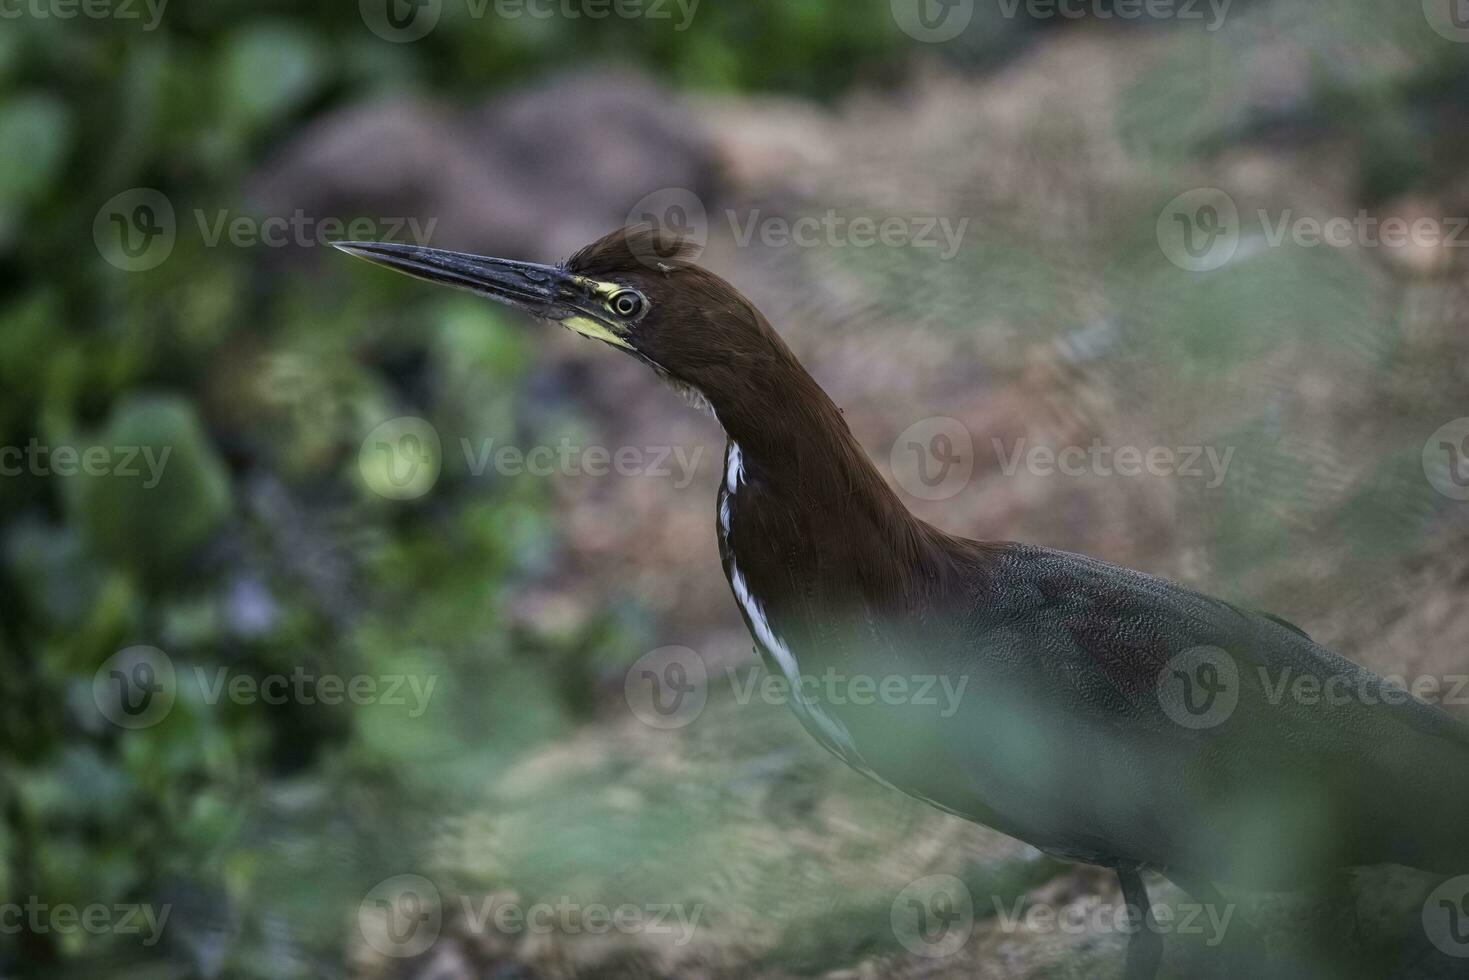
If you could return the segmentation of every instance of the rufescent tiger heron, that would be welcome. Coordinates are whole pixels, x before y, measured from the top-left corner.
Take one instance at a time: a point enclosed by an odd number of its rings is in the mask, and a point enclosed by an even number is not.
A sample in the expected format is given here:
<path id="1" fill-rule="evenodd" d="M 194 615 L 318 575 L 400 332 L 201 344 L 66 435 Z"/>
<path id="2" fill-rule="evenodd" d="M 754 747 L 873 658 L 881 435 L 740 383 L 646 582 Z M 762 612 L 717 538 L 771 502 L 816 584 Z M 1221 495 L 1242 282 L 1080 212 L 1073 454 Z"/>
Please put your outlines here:
<path id="1" fill-rule="evenodd" d="M 1158 871 L 1200 902 L 1220 903 L 1219 882 L 1287 889 L 1325 880 L 1347 869 L 1390 862 L 1442 875 L 1469 873 L 1469 727 L 1318 644 L 1292 624 L 1151 576 L 1091 558 L 1020 543 L 960 538 L 912 516 L 869 460 L 836 407 L 759 311 L 726 281 L 694 264 L 687 244 L 642 228 L 615 231 L 556 267 L 399 244 L 342 241 L 339 249 L 400 272 L 506 303 L 631 355 L 714 412 L 728 439 L 715 520 L 723 568 L 765 665 L 791 681 L 794 710 L 814 739 L 859 771 L 939 808 L 1004 832 L 1059 858 L 1114 869 L 1135 919 L 1151 907 L 1142 872 Z M 835 668 L 844 677 L 940 677 L 963 698 L 950 714 L 911 698 L 821 698 L 803 680 Z M 1128 943 L 1126 976 L 1153 978 L 1163 954 L 1160 931 L 1136 927 Z M 1302 682 L 1343 697 L 1298 697 Z"/>

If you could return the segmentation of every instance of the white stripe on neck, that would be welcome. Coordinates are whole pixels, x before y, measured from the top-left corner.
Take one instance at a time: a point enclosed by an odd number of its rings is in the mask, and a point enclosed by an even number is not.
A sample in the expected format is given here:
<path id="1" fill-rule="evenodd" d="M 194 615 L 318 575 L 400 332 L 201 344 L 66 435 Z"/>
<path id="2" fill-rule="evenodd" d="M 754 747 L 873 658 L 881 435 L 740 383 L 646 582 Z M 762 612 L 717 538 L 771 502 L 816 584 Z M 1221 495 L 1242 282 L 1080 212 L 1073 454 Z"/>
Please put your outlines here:
<path id="1" fill-rule="evenodd" d="M 737 442 L 731 440 L 727 456 L 727 465 L 725 481 L 726 492 L 733 494 L 744 475 L 743 471 L 742 452 Z"/>
<path id="2" fill-rule="evenodd" d="M 800 671 L 795 657 L 782 639 L 776 635 L 759 600 L 752 594 L 735 561 L 733 549 L 729 543 L 732 503 L 735 494 L 744 477 L 742 453 L 738 444 L 731 439 L 728 452 L 724 487 L 719 514 L 721 532 L 724 536 L 729 556 L 731 585 L 740 606 L 745 613 L 757 640 L 776 662 L 790 686 L 790 704 L 797 714 L 808 719 L 819 729 L 824 741 L 853 766 L 871 775 L 870 769 L 856 750 L 848 730 L 840 721 L 830 716 L 814 701 L 806 697 L 802 686 Z"/>

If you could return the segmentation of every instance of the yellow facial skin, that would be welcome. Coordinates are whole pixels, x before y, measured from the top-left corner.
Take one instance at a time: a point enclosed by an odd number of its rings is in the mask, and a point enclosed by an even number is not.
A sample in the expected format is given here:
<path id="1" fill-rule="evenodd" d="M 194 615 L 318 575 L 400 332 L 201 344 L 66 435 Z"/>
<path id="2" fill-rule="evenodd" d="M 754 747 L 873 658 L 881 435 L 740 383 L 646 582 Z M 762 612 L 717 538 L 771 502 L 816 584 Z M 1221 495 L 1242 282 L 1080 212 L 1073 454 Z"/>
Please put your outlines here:
<path id="1" fill-rule="evenodd" d="M 609 316 L 609 322 L 604 322 L 585 315 L 576 315 L 559 321 L 567 328 L 583 336 L 602 341 L 627 350 L 630 346 L 614 326 L 615 322 Z M 578 277 L 576 282 L 589 288 L 594 295 L 605 301 L 624 287 L 617 284 L 591 280 Z"/>
<path id="2" fill-rule="evenodd" d="M 594 339 L 600 340 L 618 347 L 629 348 L 629 344 L 607 326 L 595 320 L 582 316 L 574 316 L 560 321 L 564 326 L 579 334 Z"/>

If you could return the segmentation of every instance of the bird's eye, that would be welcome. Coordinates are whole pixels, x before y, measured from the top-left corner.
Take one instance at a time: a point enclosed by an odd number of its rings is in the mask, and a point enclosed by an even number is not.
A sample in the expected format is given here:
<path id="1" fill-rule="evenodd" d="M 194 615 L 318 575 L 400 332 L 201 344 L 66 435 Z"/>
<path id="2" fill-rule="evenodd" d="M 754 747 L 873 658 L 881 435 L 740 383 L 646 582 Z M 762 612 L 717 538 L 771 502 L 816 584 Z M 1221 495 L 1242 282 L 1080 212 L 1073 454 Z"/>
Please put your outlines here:
<path id="1" fill-rule="evenodd" d="M 612 295 L 609 301 L 609 306 L 612 312 L 619 317 L 630 320 L 638 318 L 645 311 L 647 303 L 643 296 L 635 290 L 629 289 L 624 289 Z"/>

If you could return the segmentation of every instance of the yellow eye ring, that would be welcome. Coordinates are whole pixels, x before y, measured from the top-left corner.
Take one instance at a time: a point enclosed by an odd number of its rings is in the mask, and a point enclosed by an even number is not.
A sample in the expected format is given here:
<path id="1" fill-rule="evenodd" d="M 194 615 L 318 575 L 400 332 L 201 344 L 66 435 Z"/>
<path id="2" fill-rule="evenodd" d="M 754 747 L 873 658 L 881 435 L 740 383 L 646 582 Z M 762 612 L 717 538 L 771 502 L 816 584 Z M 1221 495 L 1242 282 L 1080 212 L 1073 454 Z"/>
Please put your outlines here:
<path id="1" fill-rule="evenodd" d="M 641 317 L 646 311 L 648 304 L 645 298 L 638 291 L 629 288 L 620 290 L 609 297 L 606 304 L 609 311 L 614 315 L 624 320 L 633 321 Z"/>

